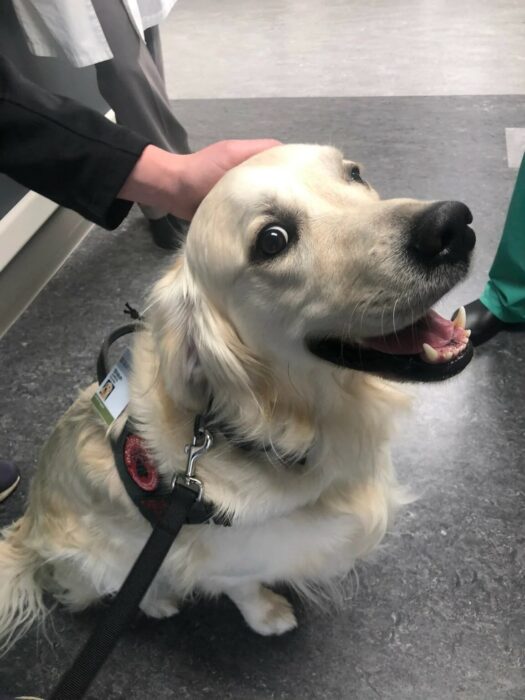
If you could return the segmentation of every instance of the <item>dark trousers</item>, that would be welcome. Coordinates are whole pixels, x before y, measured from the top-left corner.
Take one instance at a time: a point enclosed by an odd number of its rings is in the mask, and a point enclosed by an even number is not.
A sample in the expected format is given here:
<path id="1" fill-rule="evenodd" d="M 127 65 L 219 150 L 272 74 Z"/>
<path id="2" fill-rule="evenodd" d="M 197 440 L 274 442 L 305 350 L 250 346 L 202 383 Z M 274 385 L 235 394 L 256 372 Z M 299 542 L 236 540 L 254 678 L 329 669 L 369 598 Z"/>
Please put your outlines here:
<path id="1" fill-rule="evenodd" d="M 172 112 L 164 81 L 159 28 L 154 27 L 145 31 L 146 45 L 143 41 L 127 12 L 121 0 L 93 0 L 93 4 L 107 41 L 113 54 L 112 59 L 96 64 L 98 86 L 101 94 L 114 112 L 118 122 L 132 129 L 163 149 L 184 154 L 190 152 L 187 134 Z M 148 218 L 160 218 L 165 212 L 144 207 L 143 211 Z"/>

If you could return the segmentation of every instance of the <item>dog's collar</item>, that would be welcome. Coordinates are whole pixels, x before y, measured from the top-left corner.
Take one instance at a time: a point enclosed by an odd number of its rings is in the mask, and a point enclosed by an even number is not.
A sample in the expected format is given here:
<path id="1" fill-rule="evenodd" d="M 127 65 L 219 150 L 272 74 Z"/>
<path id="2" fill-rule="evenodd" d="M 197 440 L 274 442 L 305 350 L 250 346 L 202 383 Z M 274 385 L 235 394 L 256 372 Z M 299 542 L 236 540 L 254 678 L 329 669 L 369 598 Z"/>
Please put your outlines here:
<path id="1" fill-rule="evenodd" d="M 219 422 L 214 420 L 213 415 L 209 419 L 209 425 L 213 430 L 218 432 L 234 447 L 250 453 L 257 453 L 264 454 L 271 463 L 284 466 L 305 465 L 309 450 L 307 450 L 300 455 L 288 458 L 281 458 L 272 445 L 260 443 L 256 441 L 247 440 L 236 434 L 234 430 L 228 424 Z"/>
<path id="2" fill-rule="evenodd" d="M 152 457 L 148 452 L 143 440 L 137 433 L 131 421 L 128 420 L 118 438 L 111 443 L 117 470 L 128 495 L 143 516 L 153 527 L 163 524 L 163 517 L 168 505 L 171 488 L 169 483 L 164 482 L 158 470 Z M 192 507 L 186 519 L 186 524 L 194 524 L 213 523 L 225 526 L 231 526 L 231 521 L 228 517 L 217 514 L 214 504 L 204 499 L 199 498 Z"/>

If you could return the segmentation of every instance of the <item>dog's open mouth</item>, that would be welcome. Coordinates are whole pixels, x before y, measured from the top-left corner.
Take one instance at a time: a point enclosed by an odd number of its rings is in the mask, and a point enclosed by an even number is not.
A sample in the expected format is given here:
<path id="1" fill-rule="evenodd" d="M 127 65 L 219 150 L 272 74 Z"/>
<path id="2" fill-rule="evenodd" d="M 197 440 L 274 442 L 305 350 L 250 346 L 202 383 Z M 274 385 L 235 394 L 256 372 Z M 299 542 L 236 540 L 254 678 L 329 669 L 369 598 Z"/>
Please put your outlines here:
<path id="1" fill-rule="evenodd" d="M 473 357 L 473 347 L 469 340 L 470 331 L 465 329 L 465 312 L 462 307 L 454 319 L 449 321 L 432 309 L 411 325 L 388 335 L 367 338 L 355 343 L 332 337 L 307 340 L 307 346 L 311 352 L 322 359 L 343 367 L 379 374 L 385 377 L 410 381 L 437 381 L 449 378 L 463 370 Z"/>

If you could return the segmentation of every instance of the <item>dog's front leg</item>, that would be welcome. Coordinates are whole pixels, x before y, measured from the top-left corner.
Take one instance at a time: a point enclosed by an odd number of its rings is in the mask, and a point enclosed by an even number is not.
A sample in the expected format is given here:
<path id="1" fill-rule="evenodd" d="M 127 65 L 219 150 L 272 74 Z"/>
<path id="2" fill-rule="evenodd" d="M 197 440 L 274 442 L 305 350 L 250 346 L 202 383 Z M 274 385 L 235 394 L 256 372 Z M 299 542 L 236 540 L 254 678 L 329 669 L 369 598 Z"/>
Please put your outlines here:
<path id="1" fill-rule="evenodd" d="M 285 597 L 276 593 L 257 582 L 248 582 L 225 588 L 224 591 L 238 607 L 248 625 L 255 631 L 262 635 L 280 635 L 297 627 L 297 621 L 292 606 Z"/>

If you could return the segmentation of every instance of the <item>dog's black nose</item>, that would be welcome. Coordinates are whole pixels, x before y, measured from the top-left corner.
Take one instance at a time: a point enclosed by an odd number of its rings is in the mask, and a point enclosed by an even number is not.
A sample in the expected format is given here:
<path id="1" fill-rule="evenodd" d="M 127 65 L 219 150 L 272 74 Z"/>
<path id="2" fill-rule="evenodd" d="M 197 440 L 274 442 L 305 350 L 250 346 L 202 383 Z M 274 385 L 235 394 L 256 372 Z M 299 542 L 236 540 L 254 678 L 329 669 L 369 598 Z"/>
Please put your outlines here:
<path id="1" fill-rule="evenodd" d="M 475 243 L 475 233 L 469 226 L 473 219 L 471 212 L 465 204 L 455 201 L 441 201 L 431 205 L 412 222 L 410 229 L 409 249 L 416 255 L 421 262 L 432 263 L 458 260 L 467 258 Z"/>

